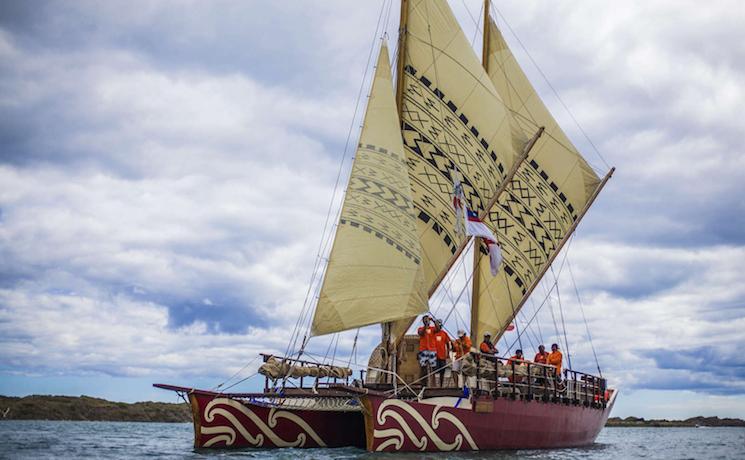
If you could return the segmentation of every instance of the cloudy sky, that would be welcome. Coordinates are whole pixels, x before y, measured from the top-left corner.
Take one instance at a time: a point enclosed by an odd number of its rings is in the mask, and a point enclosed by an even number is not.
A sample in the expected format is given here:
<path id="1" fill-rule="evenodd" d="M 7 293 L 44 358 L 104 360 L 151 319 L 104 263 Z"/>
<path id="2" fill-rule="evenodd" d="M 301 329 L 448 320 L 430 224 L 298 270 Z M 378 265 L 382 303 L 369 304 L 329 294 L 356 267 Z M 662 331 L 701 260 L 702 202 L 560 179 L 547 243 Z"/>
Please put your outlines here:
<path id="1" fill-rule="evenodd" d="M 121 401 L 174 398 L 149 386 L 158 381 L 211 388 L 249 364 L 259 351 L 284 351 L 307 291 L 340 163 L 343 181 L 351 153 L 344 154 L 349 131 L 354 145 L 360 121 L 356 103 L 374 43 L 382 1 L 269 2 L 249 1 L 67 2 L 21 0 L 0 2 L 0 394 L 87 394 Z M 606 161 L 619 169 L 580 227 L 559 277 L 561 299 L 552 294 L 527 336 L 549 343 L 558 340 L 551 316 L 561 300 L 574 367 L 594 371 L 595 363 L 569 270 L 571 266 L 602 371 L 622 392 L 615 416 L 745 415 L 745 160 L 741 146 L 745 100 L 745 12 L 736 1 L 716 1 L 704 8 L 694 1 L 565 2 L 496 2 L 516 36 L 499 20 L 516 55 L 556 117 L 591 163 L 603 168 L 603 162 L 520 45 L 521 41 Z M 468 37 L 476 37 L 479 0 L 451 1 Z M 360 334 L 360 363 L 376 341 L 378 330 L 369 327 Z M 381 25 L 395 40 L 396 5 Z M 353 332 L 340 336 L 339 356 L 347 356 Z M 324 354 L 329 339 L 320 337 L 310 348 Z M 539 306 L 546 292 L 538 288 L 534 301 Z M 255 370 L 255 362 L 239 373 L 240 378 Z M 255 379 L 235 388 L 256 389 Z"/>

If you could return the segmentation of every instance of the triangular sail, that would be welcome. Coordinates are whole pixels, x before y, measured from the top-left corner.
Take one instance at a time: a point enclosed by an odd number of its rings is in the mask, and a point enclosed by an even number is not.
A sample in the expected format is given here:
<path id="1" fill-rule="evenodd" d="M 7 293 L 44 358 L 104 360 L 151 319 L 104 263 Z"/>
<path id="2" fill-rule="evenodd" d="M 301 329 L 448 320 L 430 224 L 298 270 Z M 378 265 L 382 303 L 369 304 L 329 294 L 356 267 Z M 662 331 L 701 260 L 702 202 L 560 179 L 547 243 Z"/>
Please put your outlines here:
<path id="1" fill-rule="evenodd" d="M 394 96 L 387 47 L 382 45 L 358 147 L 356 152 L 335 238 L 312 325 L 312 335 L 320 335 L 417 315 L 427 310 L 426 287 L 423 280 L 421 251 L 417 235 L 408 174 Z"/>
<path id="2" fill-rule="evenodd" d="M 474 275 L 474 287 L 472 336 L 478 338 L 487 330 L 498 338 L 512 321 L 533 283 L 537 281 L 555 255 L 599 185 L 600 180 L 555 121 L 522 71 L 494 22 L 489 18 L 487 65 L 489 76 L 508 109 L 513 113 L 512 120 L 517 143 L 536 132 L 539 126 L 545 126 L 545 132 L 532 149 L 528 158 L 520 168 L 485 220 L 497 234 L 504 258 L 502 269 L 496 278 L 491 275 L 485 247 L 478 248 L 480 254 Z"/>
<path id="3" fill-rule="evenodd" d="M 515 159 L 509 113 L 445 0 L 408 0 L 404 5 L 407 18 L 405 48 L 400 51 L 404 63 L 402 77 L 399 81 L 403 90 L 401 113 L 402 131 L 412 187 L 418 233 L 422 248 L 422 262 L 427 286 L 431 287 L 445 269 L 463 238 L 457 234 L 455 214 L 452 206 L 453 172 L 460 176 L 469 208 L 480 212 L 498 189 Z M 394 330 L 405 330 L 410 321 L 396 324 Z"/>

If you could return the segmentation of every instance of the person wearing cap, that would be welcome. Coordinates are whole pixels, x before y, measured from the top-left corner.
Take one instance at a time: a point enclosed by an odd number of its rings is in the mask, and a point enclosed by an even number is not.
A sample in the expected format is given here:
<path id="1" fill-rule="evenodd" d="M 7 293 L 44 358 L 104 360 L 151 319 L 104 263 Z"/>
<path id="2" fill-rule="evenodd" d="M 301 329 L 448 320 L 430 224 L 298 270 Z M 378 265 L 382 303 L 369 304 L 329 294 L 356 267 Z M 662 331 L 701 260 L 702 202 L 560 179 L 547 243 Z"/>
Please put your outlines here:
<path id="1" fill-rule="evenodd" d="M 440 378 L 440 387 L 444 387 L 444 378 L 447 365 L 447 358 L 449 354 L 451 344 L 451 340 L 447 332 L 443 329 L 441 320 L 437 319 L 435 322 L 435 333 L 434 333 L 436 357 L 436 364 L 435 368 Z"/>
<path id="2" fill-rule="evenodd" d="M 426 381 L 421 383 L 428 386 L 429 376 L 433 367 L 437 365 L 435 338 L 435 328 L 430 324 L 431 319 L 428 315 L 424 315 L 422 319 L 423 326 L 420 326 L 417 331 L 419 338 L 419 348 L 418 359 L 420 366 L 420 377 L 423 381 L 426 376 Z"/>
<path id="3" fill-rule="evenodd" d="M 489 355 L 497 355 L 498 351 L 491 341 L 491 336 L 490 332 L 484 332 L 484 338 L 479 347 L 481 353 Z"/>
<path id="4" fill-rule="evenodd" d="M 472 345 L 471 340 L 463 329 L 457 331 L 457 338 L 452 343 L 452 347 L 455 354 L 455 359 L 452 364 L 452 371 L 457 374 L 460 374 L 462 367 L 462 360 L 465 355 L 470 352 Z"/>
<path id="5" fill-rule="evenodd" d="M 551 352 L 548 356 L 547 360 L 547 364 L 554 366 L 556 369 L 556 375 L 559 379 L 561 376 L 562 364 L 563 356 L 559 348 L 558 344 L 555 343 L 551 345 Z"/>

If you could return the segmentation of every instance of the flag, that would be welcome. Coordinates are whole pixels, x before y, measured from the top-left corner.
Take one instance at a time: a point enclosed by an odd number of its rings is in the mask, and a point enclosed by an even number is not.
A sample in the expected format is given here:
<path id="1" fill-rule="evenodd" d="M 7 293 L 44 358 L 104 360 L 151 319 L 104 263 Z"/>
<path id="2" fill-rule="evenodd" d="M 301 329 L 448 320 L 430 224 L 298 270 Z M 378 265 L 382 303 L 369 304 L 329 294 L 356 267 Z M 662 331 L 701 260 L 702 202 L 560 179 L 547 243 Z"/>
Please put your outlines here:
<path id="1" fill-rule="evenodd" d="M 513 324 L 508 324 L 510 325 L 506 326 L 505 331 L 511 331 L 515 329 L 515 325 Z"/>
<path id="2" fill-rule="evenodd" d="M 465 234 L 476 237 L 480 237 L 487 246 L 490 258 L 490 267 L 492 275 L 496 276 L 503 258 L 499 244 L 496 242 L 496 238 L 488 226 L 481 221 L 476 212 L 472 211 L 467 207 L 462 185 L 457 179 L 454 183 L 454 191 L 453 204 L 456 214 L 456 232 L 461 233 L 460 223 L 463 218 Z"/>

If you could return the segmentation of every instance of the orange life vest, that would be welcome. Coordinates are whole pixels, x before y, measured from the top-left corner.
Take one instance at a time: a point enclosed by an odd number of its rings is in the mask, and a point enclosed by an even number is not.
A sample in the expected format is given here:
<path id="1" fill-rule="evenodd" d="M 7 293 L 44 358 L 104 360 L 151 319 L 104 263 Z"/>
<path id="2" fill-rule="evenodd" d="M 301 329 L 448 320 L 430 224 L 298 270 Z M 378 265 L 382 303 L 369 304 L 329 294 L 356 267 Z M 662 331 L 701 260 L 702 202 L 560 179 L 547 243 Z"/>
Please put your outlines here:
<path id="1" fill-rule="evenodd" d="M 472 342 L 468 336 L 458 339 L 453 342 L 453 346 L 455 354 L 455 358 L 458 359 L 462 357 L 469 352 L 472 346 Z"/>
<path id="2" fill-rule="evenodd" d="M 426 331 L 424 326 L 418 327 L 419 341 L 419 351 L 436 351 L 435 338 L 434 339 L 435 330 L 434 326 L 427 326 Z"/>

